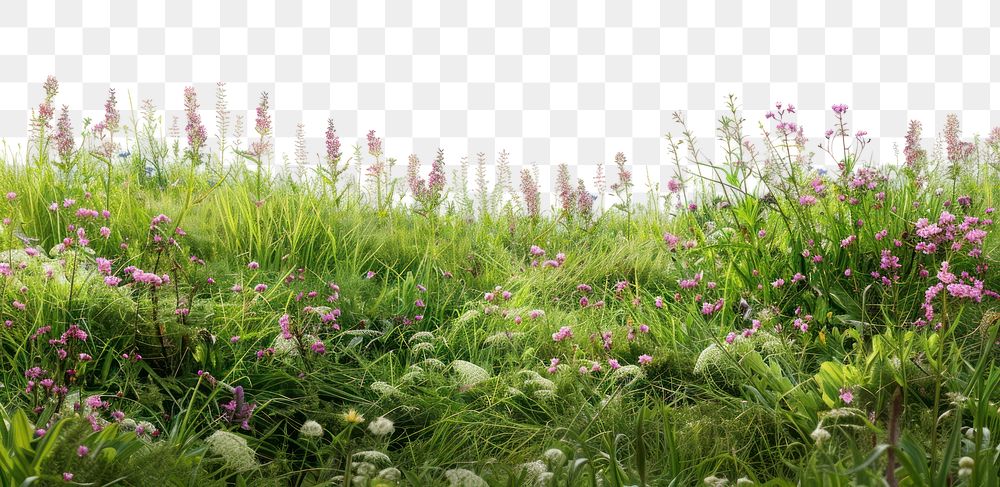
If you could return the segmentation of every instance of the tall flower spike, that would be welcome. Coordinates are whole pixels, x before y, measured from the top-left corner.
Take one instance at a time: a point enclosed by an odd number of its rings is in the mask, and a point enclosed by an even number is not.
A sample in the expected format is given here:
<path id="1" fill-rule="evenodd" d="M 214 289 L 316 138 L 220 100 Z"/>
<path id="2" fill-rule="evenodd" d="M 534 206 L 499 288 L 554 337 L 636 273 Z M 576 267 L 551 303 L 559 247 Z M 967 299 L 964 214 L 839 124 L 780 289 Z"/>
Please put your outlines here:
<path id="1" fill-rule="evenodd" d="M 905 162 L 907 166 L 913 168 L 919 161 L 925 157 L 925 150 L 920 147 L 920 137 L 922 128 L 921 123 L 917 120 L 911 120 L 905 139 L 906 143 L 904 150 Z"/>
<path id="2" fill-rule="evenodd" d="M 420 176 L 420 162 L 418 156 L 415 154 L 411 154 L 408 159 L 407 176 L 407 181 L 414 198 L 419 200 L 423 195 L 425 190 L 425 181 Z"/>
<path id="3" fill-rule="evenodd" d="M 202 122 L 199 112 L 199 105 L 197 99 L 197 95 L 194 87 L 189 86 L 185 88 L 184 99 L 187 123 L 185 129 L 188 139 L 189 146 L 193 152 L 197 153 L 207 139 L 207 132 Z"/>
<path id="4" fill-rule="evenodd" d="M 259 136 L 258 140 L 251 143 L 250 152 L 259 158 L 270 150 L 270 141 L 269 137 L 271 133 L 272 127 L 271 117 L 269 113 L 269 102 L 267 92 L 262 92 L 259 103 L 256 109 L 256 122 L 255 129 Z"/>
<path id="5" fill-rule="evenodd" d="M 619 182 L 611 186 L 613 190 L 626 189 L 632 186 L 632 175 L 626 166 L 627 160 L 623 152 L 618 152 L 615 157 L 615 162 L 617 166 Z"/>
<path id="6" fill-rule="evenodd" d="M 263 92 L 260 97 L 260 100 L 256 110 L 256 124 L 255 129 L 262 138 L 271 134 L 271 118 L 269 112 L 269 101 L 267 92 Z"/>
<path id="7" fill-rule="evenodd" d="M 58 92 L 59 85 L 57 80 L 54 75 L 49 75 L 43 85 L 45 96 L 46 101 L 52 101 L 52 100 Z"/>
<path id="8" fill-rule="evenodd" d="M 595 187 L 598 193 L 599 194 L 603 194 L 606 190 L 606 177 L 604 171 L 604 162 L 598 164 L 595 175 L 594 180 Z"/>
<path id="9" fill-rule="evenodd" d="M 256 403 L 246 403 L 244 396 L 244 391 L 241 385 L 233 388 L 233 398 L 228 403 L 221 405 L 223 410 L 222 419 L 230 424 L 238 424 L 243 430 L 250 430 L 249 422 L 256 407 Z"/>
<path id="10" fill-rule="evenodd" d="M 301 168 L 305 166 L 308 161 L 308 156 L 306 148 L 305 129 L 304 123 L 300 121 L 297 125 L 296 129 L 295 152 L 294 151 L 296 164 Z"/>
<path id="11" fill-rule="evenodd" d="M 501 150 L 497 157 L 495 166 L 496 184 L 494 192 L 494 198 L 497 204 L 503 199 L 505 193 L 513 192 L 511 169 L 509 162 L 509 155 L 506 150 Z"/>
<path id="12" fill-rule="evenodd" d="M 328 121 L 328 125 L 326 133 L 326 141 L 327 159 L 328 163 L 333 163 L 338 162 L 341 156 L 340 148 L 341 146 L 340 140 L 336 132 L 334 121 L 331 117 Z"/>
<path id="13" fill-rule="evenodd" d="M 105 128 L 111 132 L 115 132 L 118 130 L 120 122 L 120 114 L 117 108 L 117 102 L 114 88 L 109 89 L 109 94 L 105 104 Z"/>
<path id="14" fill-rule="evenodd" d="M 577 209 L 581 216 L 589 220 L 589 219 L 593 212 L 593 204 L 597 196 L 591 194 L 587 191 L 585 183 L 583 179 L 578 179 L 577 192 L 576 191 L 577 199 Z"/>
<path id="15" fill-rule="evenodd" d="M 948 114 L 944 131 L 946 146 L 947 157 L 950 162 L 955 163 L 968 157 L 974 147 L 968 142 L 962 141 L 960 136 L 961 132 L 959 120 L 957 114 Z"/>
<path id="16" fill-rule="evenodd" d="M 367 135 L 367 139 L 369 154 L 375 157 L 380 157 L 382 154 L 382 139 L 377 137 L 374 130 L 370 130 Z"/>
<path id="17" fill-rule="evenodd" d="M 446 179 L 444 159 L 444 150 L 440 148 L 434 161 L 433 160 L 431 171 L 428 177 L 428 188 L 434 197 L 438 197 L 444 188 L 446 183 Z"/>
<path id="18" fill-rule="evenodd" d="M 72 125 L 69 115 L 68 106 L 64 105 L 57 123 L 55 138 L 57 152 L 60 158 L 66 161 L 71 157 L 75 144 L 72 131 Z"/>
<path id="19" fill-rule="evenodd" d="M 37 117 L 33 117 L 35 120 L 33 129 L 37 131 L 45 130 L 49 128 L 49 122 L 53 119 L 55 110 L 52 101 L 58 91 L 58 82 L 55 77 L 50 75 L 42 86 L 45 93 L 44 101 L 39 105 Z"/>
<path id="20" fill-rule="evenodd" d="M 538 217 L 540 213 L 540 195 L 536 180 L 532 176 L 532 172 L 527 169 L 522 169 L 521 176 L 521 189 L 524 198 L 527 214 L 531 217 Z"/>
<path id="21" fill-rule="evenodd" d="M 557 190 L 560 200 L 562 210 L 567 214 L 573 213 L 577 202 L 577 196 L 572 185 L 567 163 L 562 163 L 558 165 L 557 174 Z"/>
<path id="22" fill-rule="evenodd" d="M 220 147 L 224 149 L 229 128 L 230 113 L 226 97 L 225 82 L 219 81 L 216 86 L 216 121 L 217 137 Z"/>

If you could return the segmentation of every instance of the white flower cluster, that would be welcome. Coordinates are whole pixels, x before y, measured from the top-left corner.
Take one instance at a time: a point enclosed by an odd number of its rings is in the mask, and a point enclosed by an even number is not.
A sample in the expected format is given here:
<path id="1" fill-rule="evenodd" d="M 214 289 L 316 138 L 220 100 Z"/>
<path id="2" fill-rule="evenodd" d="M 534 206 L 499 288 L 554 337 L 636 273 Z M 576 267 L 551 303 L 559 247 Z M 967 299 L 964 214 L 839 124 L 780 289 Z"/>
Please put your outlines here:
<path id="1" fill-rule="evenodd" d="M 371 421 L 368 426 L 369 431 L 374 435 L 379 437 L 389 435 L 391 435 L 395 430 L 393 422 L 383 416 Z"/>
<path id="2" fill-rule="evenodd" d="M 371 463 L 367 462 L 352 462 L 352 466 L 355 472 L 359 478 L 366 478 L 374 475 L 378 472 L 378 468 Z M 365 483 L 360 484 L 365 486 Z"/>
<path id="3" fill-rule="evenodd" d="M 532 370 L 523 370 L 519 373 L 529 377 L 524 381 L 524 385 L 531 388 L 548 390 L 554 392 L 556 388 L 556 384 L 551 380 Z"/>
<path id="4" fill-rule="evenodd" d="M 972 476 L 975 463 L 974 459 L 970 457 L 966 456 L 959 459 L 959 467 L 958 476 L 963 479 Z"/>
<path id="5" fill-rule="evenodd" d="M 622 366 L 611 373 L 611 377 L 615 380 L 629 380 L 629 384 L 631 384 L 645 376 L 645 374 L 639 366 L 632 364 Z"/>
<path id="6" fill-rule="evenodd" d="M 245 439 L 235 434 L 222 430 L 218 430 L 206 439 L 210 451 L 214 454 L 220 456 L 228 467 L 239 472 L 253 470 L 259 467 L 254 451 L 249 448 Z"/>
<path id="7" fill-rule="evenodd" d="M 703 350 L 697 359 L 694 368 L 694 373 L 705 376 L 719 383 L 732 385 L 743 376 L 737 364 L 747 356 L 753 354 L 759 354 L 762 358 L 783 353 L 787 344 L 780 338 L 765 331 L 759 331 L 750 337 L 737 336 L 732 343 L 723 343 L 721 346 L 713 343 Z"/>
<path id="8" fill-rule="evenodd" d="M 389 456 L 382 452 L 375 450 L 365 450 L 354 453 L 354 457 L 370 464 L 377 465 L 386 465 L 391 464 L 391 460 Z"/>
<path id="9" fill-rule="evenodd" d="M 817 447 L 822 446 L 822 444 L 831 438 L 831 435 L 829 431 L 823 428 L 818 426 L 811 434 L 812 439 L 815 441 Z"/>
<path id="10" fill-rule="evenodd" d="M 484 344 L 489 345 L 512 345 L 526 334 L 522 332 L 511 332 L 507 331 L 505 332 L 498 332 L 488 337 L 484 340 Z"/>
<path id="11" fill-rule="evenodd" d="M 298 342 L 294 338 L 290 339 L 285 339 L 280 333 L 275 336 L 271 346 L 274 350 L 274 355 L 277 357 L 288 358 L 299 356 Z M 306 334 L 302 336 L 302 342 L 306 344 L 310 344 L 318 341 L 318 338 L 312 335 Z"/>
<path id="12" fill-rule="evenodd" d="M 730 482 L 727 478 L 721 477 L 717 477 L 713 475 L 704 479 L 704 484 L 711 487 L 722 487 L 729 486 Z M 736 481 L 736 486 L 739 487 L 751 486 L 755 483 L 748 478 L 742 477 Z"/>
<path id="13" fill-rule="evenodd" d="M 470 470 L 461 468 L 455 468 L 457 469 L 446 470 L 445 475 L 446 479 L 449 481 L 450 487 L 489 487 L 488 483 L 474 472 Z"/>
<path id="14" fill-rule="evenodd" d="M 427 358 L 419 363 L 424 367 L 432 369 L 442 369 L 447 366 L 441 361 L 435 358 L 431 357 L 432 358 Z"/>
<path id="15" fill-rule="evenodd" d="M 550 448 L 543 453 L 543 458 L 551 465 L 555 467 L 560 467 L 566 464 L 567 458 L 566 454 L 561 450 L 557 448 Z"/>
<path id="16" fill-rule="evenodd" d="M 317 422 L 312 420 L 308 420 L 300 427 L 300 434 L 305 437 L 309 437 L 314 438 L 323 436 L 323 429 L 321 425 Z"/>
<path id="17" fill-rule="evenodd" d="M 381 381 L 376 381 L 371 384 L 371 389 L 376 392 L 380 395 L 384 397 L 389 397 L 402 396 L 402 392 L 397 388 L 385 382 Z"/>
<path id="18" fill-rule="evenodd" d="M 387 467 L 377 473 L 377 478 L 393 482 L 398 482 L 401 478 L 401 472 L 397 468 L 393 467 Z"/>
<path id="19" fill-rule="evenodd" d="M 409 367 L 409 370 L 401 376 L 400 380 L 405 383 L 410 383 L 414 382 L 422 376 L 423 372 L 423 368 L 418 365 L 414 364 Z"/>
<path id="20" fill-rule="evenodd" d="M 420 331 L 415 333 L 411 336 L 409 340 L 411 343 L 418 342 L 426 342 L 433 341 L 435 337 L 432 332 L 426 331 Z"/>
<path id="21" fill-rule="evenodd" d="M 457 373 L 460 383 L 467 386 L 473 386 L 490 378 L 490 374 L 484 369 L 473 363 L 462 360 L 454 360 L 451 364 L 453 370 Z"/>

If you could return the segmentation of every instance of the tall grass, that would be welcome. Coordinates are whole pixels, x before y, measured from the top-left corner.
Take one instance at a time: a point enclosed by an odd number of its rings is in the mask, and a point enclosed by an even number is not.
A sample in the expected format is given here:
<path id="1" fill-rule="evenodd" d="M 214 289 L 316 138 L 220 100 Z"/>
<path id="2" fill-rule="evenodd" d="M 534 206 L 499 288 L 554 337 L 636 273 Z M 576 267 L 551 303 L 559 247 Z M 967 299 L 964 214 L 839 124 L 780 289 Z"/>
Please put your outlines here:
<path id="1" fill-rule="evenodd" d="M 446 176 L 441 151 L 427 172 L 414 155 L 405 180 L 393 179 L 390 160 L 374 132 L 345 159 L 332 121 L 314 175 L 275 170 L 267 97 L 262 98 L 251 140 L 234 128 L 219 90 L 216 144 L 208 143 L 193 92 L 187 92 L 187 130 L 166 135 L 151 103 L 137 120 L 117 122 L 112 98 L 105 119 L 79 133 L 38 114 L 31 151 L 0 164 L 3 211 L 0 351 L 8 363 L 0 393 L 8 419 L 0 465 L 8 478 L 133 483 L 164 475 L 179 484 L 541 485 L 846 484 L 930 485 L 995 483 L 997 396 L 997 240 L 992 230 L 1000 161 L 997 136 L 963 141 L 955 124 L 944 135 L 942 154 L 925 150 L 910 136 L 903 165 L 864 165 L 867 134 L 849 130 L 846 106 L 834 106 L 836 123 L 817 150 L 794 122 L 795 107 L 778 105 L 752 137 L 733 97 L 718 127 L 722 158 L 710 161 L 687 129 L 667 139 L 671 177 L 650 187 L 648 201 L 635 201 L 636 181 L 624 153 L 615 157 L 613 173 L 591 186 L 559 170 L 556 206 L 537 210 L 537 175 L 522 173 L 522 193 L 516 195 L 505 152 L 498 156 L 497 187 L 488 188 L 483 154 L 477 157 L 476 191 L 462 189 L 468 172 Z M 104 463 L 104 447 L 130 453 L 115 469 Z M 54 104 L 58 86 L 52 84 L 43 104 Z"/>

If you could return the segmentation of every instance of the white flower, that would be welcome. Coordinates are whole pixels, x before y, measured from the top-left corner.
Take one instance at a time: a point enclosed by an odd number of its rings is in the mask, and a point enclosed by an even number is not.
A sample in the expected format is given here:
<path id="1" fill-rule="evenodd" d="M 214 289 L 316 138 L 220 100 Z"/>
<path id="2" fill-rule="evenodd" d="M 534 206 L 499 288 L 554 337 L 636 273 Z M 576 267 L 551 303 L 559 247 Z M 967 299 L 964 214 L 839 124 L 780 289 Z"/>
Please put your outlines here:
<path id="1" fill-rule="evenodd" d="M 402 393 L 395 387 L 385 382 L 381 381 L 377 381 L 371 384 L 371 389 L 376 392 L 380 395 L 384 397 L 389 397 L 402 395 Z"/>
<path id="2" fill-rule="evenodd" d="M 147 421 L 139 421 L 136 426 L 135 430 L 139 432 L 140 428 L 144 435 L 148 435 L 153 433 L 156 429 L 155 425 Z"/>
<path id="3" fill-rule="evenodd" d="M 853 417 L 858 416 L 863 414 L 860 410 L 853 408 L 836 408 L 830 410 L 826 412 L 820 412 L 820 418 L 838 419 L 848 417 Z"/>
<path id="4" fill-rule="evenodd" d="M 272 348 L 274 349 L 274 355 L 279 356 L 298 356 L 298 348 L 294 339 L 286 339 L 281 334 L 277 334 L 272 344 Z"/>
<path id="5" fill-rule="evenodd" d="M 430 357 L 420 362 L 424 366 L 428 368 L 439 369 L 444 368 L 445 364 L 436 358 Z"/>
<path id="6" fill-rule="evenodd" d="M 271 346 L 274 350 L 274 354 L 275 356 L 284 358 L 295 357 L 299 355 L 298 341 L 294 338 L 290 339 L 285 339 L 280 332 L 275 337 Z M 302 343 L 309 344 L 316 342 L 318 339 L 315 335 L 305 334 L 302 337 Z"/>
<path id="7" fill-rule="evenodd" d="M 352 468 L 353 466 L 357 475 L 367 477 L 374 475 L 378 472 L 378 468 L 374 465 L 368 462 L 352 462 Z"/>
<path id="8" fill-rule="evenodd" d="M 90 407 L 84 402 L 82 402 L 80 411 L 75 410 L 75 406 L 81 403 L 79 391 L 69 392 L 64 398 L 60 413 L 64 416 L 72 416 L 78 412 L 82 415 L 87 415 L 90 411 Z"/>
<path id="9" fill-rule="evenodd" d="M 644 373 L 640 367 L 635 365 L 629 364 L 620 367 L 612 372 L 611 376 L 616 380 L 627 378 L 631 378 L 630 384 L 640 378 L 644 377 Z"/>
<path id="10" fill-rule="evenodd" d="M 600 402 L 600 407 L 603 408 L 612 407 L 616 408 L 620 405 L 621 401 L 621 395 L 605 395 Z"/>
<path id="11" fill-rule="evenodd" d="M 218 430 L 206 439 L 209 449 L 212 453 L 221 457 L 226 465 L 232 469 L 239 472 L 256 469 L 259 465 L 256 459 L 254 451 L 248 447 L 245 439 L 237 435 L 223 430 Z"/>
<path id="12" fill-rule="evenodd" d="M 827 430 L 820 427 L 817 427 L 811 434 L 812 439 L 815 441 L 817 446 L 821 446 L 826 440 L 830 439 L 831 435 Z"/>
<path id="13" fill-rule="evenodd" d="M 554 478 L 554 474 L 551 472 L 543 472 L 537 476 L 535 482 L 535 486 L 549 486 Z"/>
<path id="14" fill-rule="evenodd" d="M 302 436 L 309 437 L 321 437 L 323 434 L 323 429 L 321 425 L 317 422 L 312 420 L 307 420 L 301 427 L 299 432 Z"/>
<path id="15" fill-rule="evenodd" d="M 389 456 L 380 451 L 374 450 L 365 450 L 354 453 L 354 457 L 365 461 L 372 464 L 386 465 L 391 464 L 391 460 Z"/>
<path id="16" fill-rule="evenodd" d="M 473 363 L 462 360 L 454 360 L 451 365 L 459 377 L 459 379 L 463 385 L 471 386 L 489 379 L 490 375 L 486 370 Z"/>
<path id="17" fill-rule="evenodd" d="M 561 450 L 556 448 L 552 448 L 547 450 L 543 453 L 543 457 L 551 464 L 557 466 L 561 466 L 565 464 L 567 460 L 566 454 Z"/>
<path id="18" fill-rule="evenodd" d="M 415 364 L 410 366 L 410 370 L 400 377 L 401 382 L 412 382 L 421 377 L 423 370 L 420 366 Z"/>
<path id="19" fill-rule="evenodd" d="M 704 479 L 704 484 L 711 487 L 726 487 L 729 483 L 728 479 L 724 478 L 720 478 L 713 475 L 708 477 Z"/>
<path id="20" fill-rule="evenodd" d="M 433 333 L 426 331 L 420 331 L 415 333 L 410 337 L 409 342 L 425 342 L 430 341 L 434 339 Z"/>
<path id="21" fill-rule="evenodd" d="M 524 336 L 524 332 L 511 332 L 507 331 L 505 332 L 499 332 L 486 338 L 483 344 L 490 345 L 508 345 L 513 343 L 520 338 Z"/>
<path id="22" fill-rule="evenodd" d="M 982 436 L 982 447 L 986 449 L 989 445 L 990 435 L 990 430 L 985 427 L 980 429 Z M 965 432 L 965 437 L 969 440 L 974 442 L 977 430 L 974 428 L 969 428 Z"/>
<path id="23" fill-rule="evenodd" d="M 466 469 L 458 468 L 445 471 L 445 476 L 448 480 L 450 484 L 450 487 L 489 487 L 486 481 L 473 472 Z"/>
<path id="24" fill-rule="evenodd" d="M 526 380 L 524 384 L 528 386 L 533 386 L 539 389 L 553 390 L 557 389 L 555 383 L 549 379 L 539 376 L 538 377 Z"/>
<path id="25" fill-rule="evenodd" d="M 533 391 L 533 395 L 536 399 L 541 400 L 547 400 L 552 399 L 555 395 L 555 391 L 550 389 L 540 389 Z"/>
<path id="26" fill-rule="evenodd" d="M 890 365 L 893 369 L 898 371 L 902 366 L 902 363 L 899 357 L 891 357 L 890 360 Z"/>
<path id="27" fill-rule="evenodd" d="M 526 472 L 532 475 L 538 475 L 549 470 L 549 469 L 542 460 L 536 460 L 532 462 L 522 463 L 520 466 L 522 471 Z"/>
<path id="28" fill-rule="evenodd" d="M 378 478 L 394 482 L 399 480 L 401 477 L 401 472 L 397 468 L 393 467 L 388 467 L 378 472 L 377 476 Z"/>
<path id="29" fill-rule="evenodd" d="M 454 320 L 454 324 L 462 324 L 470 321 L 478 317 L 480 313 L 478 309 L 470 309 Z"/>
<path id="30" fill-rule="evenodd" d="M 949 392 L 945 394 L 949 398 L 950 403 L 956 406 L 962 406 L 967 400 L 968 402 L 968 397 L 960 393 L 956 392 Z"/>
<path id="31" fill-rule="evenodd" d="M 369 423 L 368 428 L 371 433 L 376 436 L 382 436 L 391 435 L 394 431 L 394 425 L 392 421 L 384 417 L 379 417 Z"/>

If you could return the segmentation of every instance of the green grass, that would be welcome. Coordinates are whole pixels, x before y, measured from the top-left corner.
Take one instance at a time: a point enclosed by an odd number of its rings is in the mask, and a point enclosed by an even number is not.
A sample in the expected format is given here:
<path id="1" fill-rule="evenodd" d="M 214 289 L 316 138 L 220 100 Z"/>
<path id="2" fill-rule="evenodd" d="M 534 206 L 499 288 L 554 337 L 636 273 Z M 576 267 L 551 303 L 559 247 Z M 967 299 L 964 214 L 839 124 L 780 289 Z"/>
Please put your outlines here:
<path id="1" fill-rule="evenodd" d="M 712 163 L 691 146 L 694 137 L 669 138 L 672 158 L 695 169 L 675 174 L 682 189 L 633 202 L 634 184 L 609 175 L 605 211 L 590 211 L 573 181 L 558 182 L 570 195 L 541 216 L 532 215 L 514 188 L 471 190 L 453 182 L 443 194 L 407 193 L 408 181 L 356 177 L 385 156 L 360 153 L 306 177 L 268 169 L 237 146 L 194 151 L 159 137 L 155 117 L 115 133 L 119 155 L 103 160 L 90 130 L 64 159 L 43 143 L 0 163 L 0 188 L 17 194 L 0 204 L 0 261 L 11 265 L 0 279 L 0 350 L 5 362 L 0 397 L 7 420 L 0 436 L 2 485 L 62 483 L 64 471 L 80 483 L 138 485 L 155 478 L 186 485 L 609 485 L 767 484 L 772 485 L 988 485 L 998 482 L 995 466 L 999 369 L 996 365 L 998 241 L 988 220 L 1000 194 L 997 141 L 976 139 L 969 155 L 956 160 L 925 152 L 909 165 L 862 167 L 861 139 L 834 136 L 829 149 L 842 168 L 824 173 L 797 156 L 810 150 L 779 129 L 753 147 L 734 106 L 720 124 L 725 157 Z M 988 291 L 979 300 L 960 297 L 975 287 L 944 289 L 933 295 L 934 319 L 920 327 L 926 292 L 939 282 L 944 261 L 958 280 Z M 937 222 L 946 210 L 968 224 L 923 253 L 920 218 Z M 170 280 L 158 286 L 136 282 L 135 268 Z M 367 427 L 380 416 L 392 420 L 392 433 L 378 434 Z M 306 420 L 322 425 L 320 437 L 301 433 Z M 87 333 L 86 340 L 59 337 L 76 326 Z M 240 385 L 248 406 L 229 404 Z M 567 325 L 573 336 L 557 342 L 552 335 Z M 111 212 L 90 218 L 80 208 Z M 109 287 L 105 275 L 122 279 Z"/>

